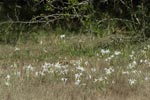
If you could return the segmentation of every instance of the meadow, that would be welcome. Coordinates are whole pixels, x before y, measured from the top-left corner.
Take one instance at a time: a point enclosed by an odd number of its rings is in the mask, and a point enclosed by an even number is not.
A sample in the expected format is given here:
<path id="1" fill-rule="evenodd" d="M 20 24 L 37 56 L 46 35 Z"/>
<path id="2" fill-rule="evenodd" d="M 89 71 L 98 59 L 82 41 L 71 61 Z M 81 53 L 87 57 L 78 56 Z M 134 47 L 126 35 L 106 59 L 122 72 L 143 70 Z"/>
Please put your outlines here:
<path id="1" fill-rule="evenodd" d="M 20 41 L 19 39 L 16 45 L 2 44 L 0 46 L 0 99 L 3 100 L 149 100 L 150 96 L 150 72 L 150 44 L 149 40 L 137 43 L 135 43 L 130 39 L 115 35 L 100 37 L 102 36 L 96 36 L 92 34 L 68 34 L 51 34 L 49 35 L 37 36 L 35 41 L 29 39 L 26 43 Z"/>

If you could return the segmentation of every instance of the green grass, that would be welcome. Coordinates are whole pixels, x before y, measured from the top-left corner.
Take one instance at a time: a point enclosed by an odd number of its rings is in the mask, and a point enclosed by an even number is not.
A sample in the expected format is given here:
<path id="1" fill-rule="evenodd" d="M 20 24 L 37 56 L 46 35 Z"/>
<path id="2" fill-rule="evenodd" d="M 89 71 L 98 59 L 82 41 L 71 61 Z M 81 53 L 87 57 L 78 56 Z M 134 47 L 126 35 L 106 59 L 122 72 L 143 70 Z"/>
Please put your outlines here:
<path id="1" fill-rule="evenodd" d="M 149 94 L 150 78 L 149 69 L 150 63 L 150 46 L 149 41 L 144 42 L 135 44 L 131 41 L 124 40 L 123 42 L 112 38 L 111 39 L 112 35 L 105 37 L 95 36 L 90 34 L 80 35 L 81 34 L 73 35 L 65 35 L 62 39 L 60 34 L 49 34 L 44 35 L 40 35 L 35 37 L 36 39 L 27 40 L 25 44 L 20 38 L 15 46 L 7 44 L 3 45 L 0 45 L 0 94 L 0 99 L 5 100 L 95 100 L 140 100 L 142 99 L 147 100 L 150 98 Z M 115 34 L 113 37 L 117 38 Z"/>

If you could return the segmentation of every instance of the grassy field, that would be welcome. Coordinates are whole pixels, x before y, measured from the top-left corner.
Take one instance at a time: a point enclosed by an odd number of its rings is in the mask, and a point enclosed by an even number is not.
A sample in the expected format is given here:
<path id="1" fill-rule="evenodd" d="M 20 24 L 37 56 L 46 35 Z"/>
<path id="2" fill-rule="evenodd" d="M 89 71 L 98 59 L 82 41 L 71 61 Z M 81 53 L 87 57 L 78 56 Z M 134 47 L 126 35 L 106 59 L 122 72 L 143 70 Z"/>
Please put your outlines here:
<path id="1" fill-rule="evenodd" d="M 41 36 L 36 39 L 36 41 L 29 40 L 25 43 L 18 41 L 15 46 L 9 45 L 0 45 L 0 99 L 3 100 L 149 100 L 150 96 L 150 45 L 149 40 L 140 43 L 136 43 L 129 41 L 130 39 L 115 35 L 101 38 L 101 37 L 88 34 L 83 35 L 77 34 L 79 35 L 53 35 Z"/>

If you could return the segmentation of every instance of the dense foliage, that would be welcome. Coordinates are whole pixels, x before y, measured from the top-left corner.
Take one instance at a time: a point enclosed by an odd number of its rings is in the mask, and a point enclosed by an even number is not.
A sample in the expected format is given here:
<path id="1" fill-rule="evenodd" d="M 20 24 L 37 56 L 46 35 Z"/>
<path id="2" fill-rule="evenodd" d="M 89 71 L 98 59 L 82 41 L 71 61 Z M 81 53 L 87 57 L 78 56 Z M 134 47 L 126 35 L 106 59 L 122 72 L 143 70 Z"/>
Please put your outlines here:
<path id="1" fill-rule="evenodd" d="M 12 25 L 16 24 L 22 27 L 22 24 L 27 25 L 31 27 L 31 25 L 43 25 L 41 26 L 47 25 L 51 26 L 53 29 L 57 29 L 59 25 L 59 27 L 67 29 L 72 31 L 79 30 L 83 29 L 84 31 L 89 33 L 100 34 L 111 33 L 116 32 L 118 28 L 122 30 L 122 29 L 125 30 L 127 35 L 139 35 L 143 37 L 145 39 L 146 37 L 150 37 L 149 33 L 150 19 L 149 20 L 150 14 L 149 12 L 150 8 L 150 4 L 148 0 L 1 0 L 0 3 L 0 15 L 1 27 L 5 27 L 11 24 Z M 12 28 L 7 29 L 7 31 L 14 30 L 16 31 L 17 29 L 10 26 Z M 5 30 L 0 29 L 0 34 L 4 33 Z M 109 30 L 109 32 L 105 32 L 101 31 L 104 29 Z M 2 40 L 1 37 L 3 35 L 0 35 L 0 40 Z"/>

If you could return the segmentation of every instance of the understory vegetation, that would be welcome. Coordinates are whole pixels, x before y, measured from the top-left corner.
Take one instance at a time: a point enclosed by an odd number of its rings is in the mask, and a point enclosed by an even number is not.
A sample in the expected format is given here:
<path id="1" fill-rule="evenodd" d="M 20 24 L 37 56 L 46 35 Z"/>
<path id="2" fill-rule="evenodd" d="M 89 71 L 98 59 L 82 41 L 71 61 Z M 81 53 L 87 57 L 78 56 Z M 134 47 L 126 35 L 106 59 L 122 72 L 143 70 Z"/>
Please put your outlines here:
<path id="1" fill-rule="evenodd" d="M 150 53 L 150 18 L 149 20 L 150 15 L 149 11 L 150 4 L 148 0 L 1 0 L 0 3 L 0 75 L 0 99 L 3 100 L 149 100 L 150 96 Z"/>

